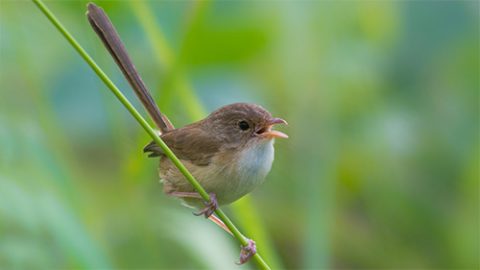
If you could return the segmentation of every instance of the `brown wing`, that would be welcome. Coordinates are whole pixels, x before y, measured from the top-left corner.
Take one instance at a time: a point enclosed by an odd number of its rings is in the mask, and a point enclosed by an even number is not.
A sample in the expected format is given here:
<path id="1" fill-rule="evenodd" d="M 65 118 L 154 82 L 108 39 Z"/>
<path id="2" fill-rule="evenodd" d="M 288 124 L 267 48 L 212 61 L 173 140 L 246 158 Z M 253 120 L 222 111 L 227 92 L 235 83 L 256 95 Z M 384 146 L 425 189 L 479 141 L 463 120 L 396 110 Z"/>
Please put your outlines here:
<path id="1" fill-rule="evenodd" d="M 205 166 L 209 164 L 214 154 L 218 152 L 220 143 L 215 137 L 208 134 L 198 126 L 187 126 L 185 127 L 173 130 L 161 135 L 162 140 L 166 143 L 179 159 L 183 160 L 187 160 L 198 166 Z M 145 147 L 143 152 L 150 152 L 149 157 L 164 156 L 163 150 L 153 141 Z"/>

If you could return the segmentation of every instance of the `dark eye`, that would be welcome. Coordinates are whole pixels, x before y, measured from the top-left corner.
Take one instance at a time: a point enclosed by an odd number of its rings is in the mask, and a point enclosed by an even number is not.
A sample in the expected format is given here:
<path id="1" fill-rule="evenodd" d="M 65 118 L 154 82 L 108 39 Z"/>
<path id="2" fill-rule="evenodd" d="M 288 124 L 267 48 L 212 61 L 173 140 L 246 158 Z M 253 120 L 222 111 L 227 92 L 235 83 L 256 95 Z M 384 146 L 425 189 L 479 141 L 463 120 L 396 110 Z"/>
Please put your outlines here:
<path id="1" fill-rule="evenodd" d="M 240 121 L 238 124 L 239 128 L 242 130 L 248 130 L 250 128 L 249 124 L 245 121 Z"/>

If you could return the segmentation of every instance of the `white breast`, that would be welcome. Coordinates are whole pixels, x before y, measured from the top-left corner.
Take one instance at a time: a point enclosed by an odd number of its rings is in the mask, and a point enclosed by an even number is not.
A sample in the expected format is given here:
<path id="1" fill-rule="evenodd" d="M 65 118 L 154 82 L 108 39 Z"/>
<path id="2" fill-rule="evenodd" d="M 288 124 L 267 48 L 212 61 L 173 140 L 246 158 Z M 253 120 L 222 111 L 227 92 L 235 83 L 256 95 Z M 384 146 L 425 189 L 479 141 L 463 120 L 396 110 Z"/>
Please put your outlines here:
<path id="1" fill-rule="evenodd" d="M 235 163 L 230 165 L 230 173 L 228 173 L 229 179 L 224 179 L 225 187 L 224 197 L 223 199 L 226 204 L 233 202 L 251 191 L 256 187 L 263 182 L 271 168 L 274 157 L 274 153 L 273 140 L 269 140 L 264 143 L 252 145 L 239 153 Z"/>
<path id="2" fill-rule="evenodd" d="M 232 203 L 253 190 L 264 181 L 266 176 L 270 170 L 274 157 L 273 140 L 269 140 L 262 143 L 258 143 L 252 144 L 241 152 L 237 153 L 235 157 L 228 159 L 231 163 L 226 163 L 226 160 L 219 157 L 215 158 L 212 163 L 207 166 L 198 166 L 193 164 L 188 161 L 182 161 L 187 168 L 196 178 L 201 184 L 207 192 L 212 192 L 216 194 L 218 202 L 221 205 Z M 164 158 L 161 163 L 160 174 L 161 178 L 165 180 L 164 187 L 166 191 L 177 191 L 190 192 L 194 191 L 191 185 L 186 181 L 184 177 L 173 165 L 169 159 Z M 196 205 L 187 202 L 193 206 Z M 199 200 L 201 206 L 203 206 Z"/>

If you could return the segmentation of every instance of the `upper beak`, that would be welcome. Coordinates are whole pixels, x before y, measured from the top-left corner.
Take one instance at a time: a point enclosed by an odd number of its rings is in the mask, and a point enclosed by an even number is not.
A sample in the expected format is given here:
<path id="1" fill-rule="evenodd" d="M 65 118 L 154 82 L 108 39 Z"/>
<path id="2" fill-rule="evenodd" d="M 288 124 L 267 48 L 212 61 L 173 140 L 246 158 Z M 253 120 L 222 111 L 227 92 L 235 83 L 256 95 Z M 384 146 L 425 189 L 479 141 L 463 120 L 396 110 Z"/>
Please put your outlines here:
<path id="1" fill-rule="evenodd" d="M 275 130 L 271 129 L 273 125 L 278 124 L 283 124 L 288 125 L 288 123 L 284 120 L 280 118 L 272 118 L 269 122 L 268 120 L 267 126 L 258 130 L 257 133 L 260 136 L 267 139 L 282 138 L 289 138 L 287 137 L 289 136 L 282 132 Z"/>
<path id="2" fill-rule="evenodd" d="M 287 121 L 283 120 L 285 119 L 277 118 L 273 118 L 268 122 L 272 125 L 277 124 L 283 124 L 288 125 Z"/>

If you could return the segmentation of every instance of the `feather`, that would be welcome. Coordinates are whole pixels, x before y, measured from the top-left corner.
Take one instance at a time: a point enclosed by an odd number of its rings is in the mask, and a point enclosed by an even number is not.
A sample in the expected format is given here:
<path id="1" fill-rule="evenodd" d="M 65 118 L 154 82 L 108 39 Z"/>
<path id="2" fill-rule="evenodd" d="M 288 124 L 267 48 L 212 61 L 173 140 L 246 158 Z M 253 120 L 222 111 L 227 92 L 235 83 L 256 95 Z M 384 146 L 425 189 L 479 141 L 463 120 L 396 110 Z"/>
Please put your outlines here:
<path id="1" fill-rule="evenodd" d="M 221 143 L 219 139 L 205 131 L 202 127 L 201 121 L 184 127 L 183 128 L 175 129 L 161 135 L 162 139 L 180 160 L 187 160 L 198 166 L 205 166 L 210 164 L 212 158 L 219 150 Z M 144 152 L 150 152 L 149 157 L 156 157 L 163 156 L 164 154 L 163 150 L 153 141 L 144 147 Z"/>

